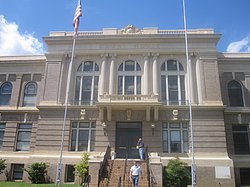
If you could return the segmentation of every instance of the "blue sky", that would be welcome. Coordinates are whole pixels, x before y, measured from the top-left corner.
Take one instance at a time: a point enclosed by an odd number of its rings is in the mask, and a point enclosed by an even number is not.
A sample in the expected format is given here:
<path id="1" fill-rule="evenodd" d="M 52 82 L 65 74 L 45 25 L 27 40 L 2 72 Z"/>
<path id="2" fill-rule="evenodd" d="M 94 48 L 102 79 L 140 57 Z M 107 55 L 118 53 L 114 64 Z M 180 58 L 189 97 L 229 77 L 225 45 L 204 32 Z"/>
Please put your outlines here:
<path id="1" fill-rule="evenodd" d="M 46 48 L 42 40 L 42 36 L 48 36 L 50 31 L 73 31 L 72 22 L 73 17 L 78 0 L 0 0 L 0 56 L 8 55 L 31 54 L 43 53 Z M 147 27 L 157 27 L 160 29 L 183 29 L 183 21 L 182 0 L 125 0 L 121 1 L 117 0 L 82 0 L 83 16 L 81 17 L 79 31 L 95 31 L 104 28 L 116 28 L 121 29 L 130 24 L 135 26 L 140 29 Z M 217 32 L 223 34 L 219 42 L 217 48 L 219 52 L 250 52 L 250 0 L 186 0 L 187 25 L 188 29 L 206 28 L 212 28 Z"/>

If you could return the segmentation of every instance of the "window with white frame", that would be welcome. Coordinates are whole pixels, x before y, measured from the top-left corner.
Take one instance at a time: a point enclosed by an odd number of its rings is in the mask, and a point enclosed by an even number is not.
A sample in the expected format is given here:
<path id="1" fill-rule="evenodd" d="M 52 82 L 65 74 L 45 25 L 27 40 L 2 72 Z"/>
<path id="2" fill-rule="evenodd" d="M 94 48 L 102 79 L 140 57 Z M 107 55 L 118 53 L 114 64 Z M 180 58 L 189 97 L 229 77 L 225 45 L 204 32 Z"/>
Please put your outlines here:
<path id="1" fill-rule="evenodd" d="M 0 151 L 2 149 L 4 136 L 5 130 L 5 128 L 6 124 L 4 123 L 0 123 Z"/>
<path id="2" fill-rule="evenodd" d="M 234 147 L 235 154 L 250 154 L 250 128 L 248 124 L 244 125 L 243 123 L 242 125 L 236 124 L 238 125 L 233 125 L 232 128 L 233 135 Z"/>
<path id="3" fill-rule="evenodd" d="M 16 145 L 16 151 L 29 151 L 30 149 L 31 132 L 32 130 L 32 124 L 22 123 L 23 124 L 18 124 L 17 136 Z"/>
<path id="4" fill-rule="evenodd" d="M 228 93 L 230 106 L 235 107 L 240 107 L 244 106 L 243 97 L 242 87 L 240 83 L 234 80 L 228 83 Z"/>
<path id="5" fill-rule="evenodd" d="M 75 103 L 73 104 L 84 105 L 91 105 L 95 103 L 96 100 L 97 102 L 98 96 L 99 67 L 95 62 L 91 61 L 85 61 L 80 64 L 77 70 L 76 77 L 75 96 Z"/>
<path id="6" fill-rule="evenodd" d="M 74 152 L 82 151 L 86 151 L 91 152 L 89 151 L 94 151 L 95 145 L 95 141 L 96 123 L 94 122 L 72 122 L 71 132 L 71 136 L 70 151 L 76 151 Z"/>
<path id="7" fill-rule="evenodd" d="M 169 123 L 167 122 L 162 124 L 163 142 L 163 152 L 172 153 L 187 153 L 189 148 L 188 139 L 188 124 L 186 123 Z"/>
<path id="8" fill-rule="evenodd" d="M 37 84 L 34 82 L 30 82 L 26 84 L 24 90 L 23 106 L 35 106 L 36 102 L 37 90 Z"/>
<path id="9" fill-rule="evenodd" d="M 121 95 L 136 95 L 141 94 L 141 69 L 140 65 L 136 62 L 132 60 L 127 60 L 121 64 L 118 69 L 118 94 Z"/>
<path id="10" fill-rule="evenodd" d="M 175 60 L 169 60 L 165 62 L 164 62 L 161 67 L 161 101 L 169 105 L 184 105 L 186 104 L 185 87 L 185 72 L 183 68 L 182 64 Z"/>
<path id="11" fill-rule="evenodd" d="M 10 102 L 12 91 L 12 84 L 9 82 L 4 82 L 0 87 L 0 106 L 7 106 L 11 103 Z"/>

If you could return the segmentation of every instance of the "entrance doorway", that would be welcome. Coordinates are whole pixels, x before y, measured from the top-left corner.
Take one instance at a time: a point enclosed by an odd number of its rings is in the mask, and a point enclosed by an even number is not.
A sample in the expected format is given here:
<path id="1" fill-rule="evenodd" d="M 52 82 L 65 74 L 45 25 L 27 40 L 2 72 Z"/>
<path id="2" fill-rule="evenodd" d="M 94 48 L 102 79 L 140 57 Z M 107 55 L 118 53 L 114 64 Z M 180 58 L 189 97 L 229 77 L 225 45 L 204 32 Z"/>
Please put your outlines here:
<path id="1" fill-rule="evenodd" d="M 126 158 L 139 158 L 138 150 L 136 149 L 136 145 L 138 141 L 139 138 L 142 137 L 142 124 L 139 122 L 117 122 L 116 127 L 116 154 L 117 158 Z"/>

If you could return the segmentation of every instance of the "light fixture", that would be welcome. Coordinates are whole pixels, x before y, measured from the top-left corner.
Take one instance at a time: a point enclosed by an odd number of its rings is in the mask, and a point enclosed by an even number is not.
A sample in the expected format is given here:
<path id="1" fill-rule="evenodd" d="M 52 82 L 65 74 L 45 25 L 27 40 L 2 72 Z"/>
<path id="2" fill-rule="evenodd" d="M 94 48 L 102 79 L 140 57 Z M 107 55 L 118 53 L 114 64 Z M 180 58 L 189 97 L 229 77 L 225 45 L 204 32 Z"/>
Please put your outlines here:
<path id="1" fill-rule="evenodd" d="M 151 123 L 152 135 L 154 135 L 155 124 L 153 123 Z"/>
<path id="2" fill-rule="evenodd" d="M 103 122 L 101 124 L 103 128 L 104 134 L 106 137 L 106 124 L 107 123 Z"/>

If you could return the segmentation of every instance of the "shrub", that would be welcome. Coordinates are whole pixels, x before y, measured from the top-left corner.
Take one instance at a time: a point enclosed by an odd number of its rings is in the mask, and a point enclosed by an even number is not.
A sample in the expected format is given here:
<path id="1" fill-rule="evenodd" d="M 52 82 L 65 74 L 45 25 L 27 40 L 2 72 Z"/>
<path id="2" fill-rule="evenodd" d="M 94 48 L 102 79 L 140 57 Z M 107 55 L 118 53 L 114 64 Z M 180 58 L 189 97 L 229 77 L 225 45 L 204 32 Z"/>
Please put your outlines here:
<path id="1" fill-rule="evenodd" d="M 3 172 L 4 169 L 5 171 L 6 165 L 5 160 L 1 159 L 0 160 L 0 174 L 4 173 Z"/>
<path id="2" fill-rule="evenodd" d="M 164 172 L 164 186 L 171 187 L 187 187 L 187 185 L 191 184 L 191 173 L 186 163 L 185 163 L 181 161 L 177 158 L 177 159 L 170 160 L 168 164 L 165 168 Z"/>
<path id="3" fill-rule="evenodd" d="M 80 184 L 82 184 L 86 178 L 87 177 L 89 164 L 88 163 L 89 159 L 89 155 L 88 153 L 84 153 L 83 155 L 80 163 L 74 165 L 75 171 L 75 173 L 79 176 L 80 180 Z"/>
<path id="4" fill-rule="evenodd" d="M 46 163 L 42 163 L 43 162 L 39 163 L 34 163 L 26 169 L 23 169 L 28 173 L 29 177 L 28 177 L 31 182 L 37 184 L 41 183 L 45 183 L 45 175 L 47 174 L 47 170 L 46 170 L 48 166 Z"/>

